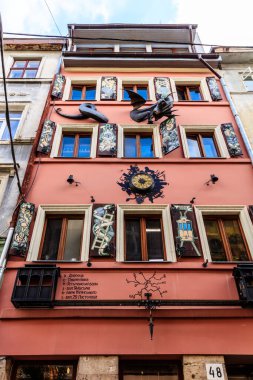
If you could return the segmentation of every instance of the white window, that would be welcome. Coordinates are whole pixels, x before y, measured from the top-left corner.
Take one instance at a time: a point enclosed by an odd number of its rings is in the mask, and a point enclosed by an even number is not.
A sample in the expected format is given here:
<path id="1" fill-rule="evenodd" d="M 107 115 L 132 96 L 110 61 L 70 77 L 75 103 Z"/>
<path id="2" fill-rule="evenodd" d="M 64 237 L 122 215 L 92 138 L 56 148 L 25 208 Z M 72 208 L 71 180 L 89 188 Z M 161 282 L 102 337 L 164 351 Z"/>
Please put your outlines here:
<path id="1" fill-rule="evenodd" d="M 253 91 L 253 71 L 251 67 L 248 67 L 241 75 L 244 85 L 247 91 Z"/>
<path id="2" fill-rule="evenodd" d="M 184 155 L 187 158 L 229 158 L 230 156 L 219 125 L 208 125 L 194 126 L 190 125 L 186 126 L 180 125 L 180 132 L 181 136 Z"/>
<path id="3" fill-rule="evenodd" d="M 1 173 L 0 171 L 0 205 L 1 205 L 4 195 L 7 184 L 8 183 L 9 173 Z"/>
<path id="4" fill-rule="evenodd" d="M 9 106 L 10 125 L 13 139 L 17 139 L 20 138 L 21 134 L 21 129 L 25 121 L 28 110 L 28 104 L 24 105 L 25 104 L 10 103 Z M 4 142 L 5 141 L 9 141 L 10 139 L 9 132 L 6 121 L 6 116 L 5 112 L 1 106 L 0 111 L 0 141 Z"/>
<path id="5" fill-rule="evenodd" d="M 161 142 L 158 125 L 142 124 L 141 126 L 131 125 L 118 125 L 118 158 L 153 158 L 162 157 Z"/>
<path id="6" fill-rule="evenodd" d="M 144 98 L 145 100 L 156 101 L 154 87 L 153 78 L 145 77 L 120 77 L 122 78 L 118 78 L 117 97 L 118 101 L 127 100 L 125 101 L 130 101 L 130 99 L 126 91 L 128 89 L 136 92 Z"/>
<path id="7" fill-rule="evenodd" d="M 176 262 L 176 257 L 172 228 L 170 214 L 168 205 L 118 205 L 117 210 L 117 261 L 155 261 L 159 262 L 166 261 Z"/>
<path id="8" fill-rule="evenodd" d="M 41 260 L 46 261 L 84 261 L 88 260 L 89 252 L 89 244 L 92 205 L 39 205 L 35 223 L 27 258 L 27 261 Z"/>
<path id="9" fill-rule="evenodd" d="M 206 82 L 206 78 L 200 77 L 189 77 L 171 78 L 170 76 L 171 87 L 173 96 L 175 101 L 196 101 L 194 102 L 203 101 L 212 101 L 208 87 Z"/>
<path id="10" fill-rule="evenodd" d="M 79 101 L 84 100 L 90 101 L 94 100 L 99 101 L 100 99 L 101 82 L 101 78 L 95 77 L 89 77 L 85 78 L 83 77 L 67 77 L 64 91 L 63 96 L 64 101 L 70 100 L 74 100 Z"/>

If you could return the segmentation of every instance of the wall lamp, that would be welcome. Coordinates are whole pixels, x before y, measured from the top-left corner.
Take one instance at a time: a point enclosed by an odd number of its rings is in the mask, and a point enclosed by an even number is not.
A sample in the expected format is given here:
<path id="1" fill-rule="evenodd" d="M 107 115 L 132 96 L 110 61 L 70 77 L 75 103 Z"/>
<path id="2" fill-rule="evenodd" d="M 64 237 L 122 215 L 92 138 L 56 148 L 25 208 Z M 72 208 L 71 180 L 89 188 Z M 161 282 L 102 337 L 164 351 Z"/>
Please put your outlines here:
<path id="1" fill-rule="evenodd" d="M 214 185 L 219 179 L 215 174 L 211 174 L 210 176 L 210 180 L 209 180 L 204 184 L 209 185 L 211 181 Z"/>
<path id="2" fill-rule="evenodd" d="M 67 181 L 71 186 L 74 182 L 76 186 L 79 186 L 77 185 L 81 183 L 79 182 L 74 180 L 74 179 L 73 175 L 69 175 L 68 179 L 67 177 Z"/>

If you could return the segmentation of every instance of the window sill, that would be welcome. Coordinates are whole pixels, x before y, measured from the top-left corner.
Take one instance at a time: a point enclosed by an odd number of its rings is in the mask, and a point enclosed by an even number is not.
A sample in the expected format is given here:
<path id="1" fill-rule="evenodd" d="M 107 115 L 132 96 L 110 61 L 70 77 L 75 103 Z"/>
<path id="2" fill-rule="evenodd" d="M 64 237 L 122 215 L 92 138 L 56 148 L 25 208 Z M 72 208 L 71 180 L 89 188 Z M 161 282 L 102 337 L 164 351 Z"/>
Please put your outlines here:
<path id="1" fill-rule="evenodd" d="M 72 264 L 81 263 L 84 261 L 76 260 L 71 261 L 73 260 L 34 260 L 31 262 L 36 263 L 69 263 L 67 264 L 71 263 Z"/>
<path id="2" fill-rule="evenodd" d="M 82 160 L 86 159 L 89 160 L 93 157 L 68 157 L 56 156 L 52 158 L 58 159 L 62 159 L 71 160 L 75 159 L 76 160 Z"/>
<path id="3" fill-rule="evenodd" d="M 189 159 L 193 160 L 191 159 L 200 160 L 212 160 L 210 159 L 214 160 L 218 160 L 222 159 L 223 160 L 229 158 L 227 157 L 184 157 Z"/>
<path id="4" fill-rule="evenodd" d="M 166 264 L 170 263 L 174 263 L 173 261 L 159 260 L 151 260 L 149 261 L 123 261 L 120 263 L 125 264 L 157 264 L 166 263 Z"/>
<path id="5" fill-rule="evenodd" d="M 250 261 L 212 261 L 208 263 L 212 264 L 210 263 L 215 264 L 234 264 L 232 265 L 237 264 L 251 264 L 252 266 L 252 260 L 248 260 Z"/>

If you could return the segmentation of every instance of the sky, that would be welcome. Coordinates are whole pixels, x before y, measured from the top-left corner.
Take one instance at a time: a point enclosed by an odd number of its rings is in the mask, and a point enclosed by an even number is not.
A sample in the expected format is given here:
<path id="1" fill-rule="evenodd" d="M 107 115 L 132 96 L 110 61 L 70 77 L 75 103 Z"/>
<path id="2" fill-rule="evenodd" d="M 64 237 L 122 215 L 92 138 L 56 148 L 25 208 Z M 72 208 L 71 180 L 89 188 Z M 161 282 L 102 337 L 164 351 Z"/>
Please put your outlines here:
<path id="1" fill-rule="evenodd" d="M 118 0 L 0 0 L 0 8 L 4 32 L 60 35 L 46 4 L 47 3 L 56 21 L 58 27 L 62 35 L 67 35 L 67 24 L 78 23 L 87 23 L 91 24 L 102 23 L 123 23 L 158 24 L 185 23 L 198 24 L 198 30 L 202 43 L 214 45 L 237 45 L 242 46 L 253 45 L 253 30 L 252 26 L 253 0 L 239 0 L 241 2 L 230 0 Z"/>

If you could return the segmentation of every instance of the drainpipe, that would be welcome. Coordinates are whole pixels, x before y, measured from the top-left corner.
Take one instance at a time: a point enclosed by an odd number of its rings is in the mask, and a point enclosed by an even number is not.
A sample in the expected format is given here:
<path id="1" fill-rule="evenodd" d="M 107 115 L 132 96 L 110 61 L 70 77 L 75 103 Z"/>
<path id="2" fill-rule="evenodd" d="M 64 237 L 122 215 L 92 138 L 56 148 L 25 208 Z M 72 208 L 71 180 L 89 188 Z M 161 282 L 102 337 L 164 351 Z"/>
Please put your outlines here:
<path id="1" fill-rule="evenodd" d="M 223 77 L 219 74 L 203 59 L 201 55 L 199 55 L 199 59 L 215 76 L 219 79 L 222 86 L 223 90 L 230 105 L 230 107 L 242 137 L 252 164 L 253 166 L 253 151 L 250 144 L 244 128 L 243 124 L 237 111 L 225 81 Z"/>
<path id="2" fill-rule="evenodd" d="M 8 233 L 4 246 L 2 253 L 0 257 L 0 286 L 1 286 L 3 275 L 5 268 L 6 260 L 9 248 L 10 243 L 13 235 L 14 227 L 10 227 Z"/>

